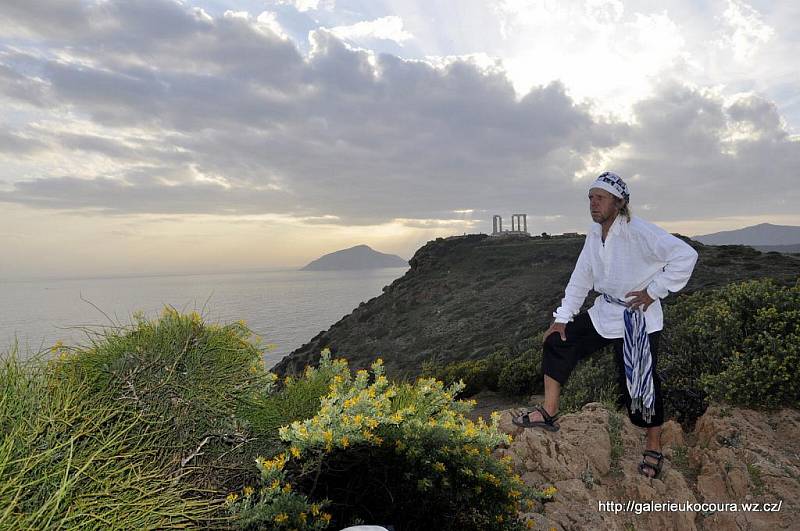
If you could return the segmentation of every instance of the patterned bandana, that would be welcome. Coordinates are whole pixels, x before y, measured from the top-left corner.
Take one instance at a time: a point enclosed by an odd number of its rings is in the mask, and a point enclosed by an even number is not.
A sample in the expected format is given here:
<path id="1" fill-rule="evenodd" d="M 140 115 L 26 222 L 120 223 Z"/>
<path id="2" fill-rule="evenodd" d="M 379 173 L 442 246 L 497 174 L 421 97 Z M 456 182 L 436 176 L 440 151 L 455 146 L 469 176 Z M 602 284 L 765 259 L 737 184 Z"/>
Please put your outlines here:
<path id="1" fill-rule="evenodd" d="M 605 172 L 600 175 L 597 178 L 590 188 L 601 188 L 607 191 L 616 197 L 625 199 L 626 202 L 629 202 L 630 195 L 628 187 L 621 177 L 615 173 L 611 172 Z"/>

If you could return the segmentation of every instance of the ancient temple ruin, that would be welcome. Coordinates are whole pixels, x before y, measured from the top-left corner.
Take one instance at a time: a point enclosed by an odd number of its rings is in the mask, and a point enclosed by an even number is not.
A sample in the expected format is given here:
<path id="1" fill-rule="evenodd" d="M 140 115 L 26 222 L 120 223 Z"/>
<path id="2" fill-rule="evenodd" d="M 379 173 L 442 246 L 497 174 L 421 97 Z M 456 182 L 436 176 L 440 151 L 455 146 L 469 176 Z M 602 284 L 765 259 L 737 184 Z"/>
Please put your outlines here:
<path id="1" fill-rule="evenodd" d="M 499 215 L 493 215 L 493 227 L 492 236 L 515 235 L 530 235 L 527 230 L 527 223 L 526 214 L 512 214 L 512 223 L 511 230 L 504 230 L 502 227 L 502 217 Z"/>

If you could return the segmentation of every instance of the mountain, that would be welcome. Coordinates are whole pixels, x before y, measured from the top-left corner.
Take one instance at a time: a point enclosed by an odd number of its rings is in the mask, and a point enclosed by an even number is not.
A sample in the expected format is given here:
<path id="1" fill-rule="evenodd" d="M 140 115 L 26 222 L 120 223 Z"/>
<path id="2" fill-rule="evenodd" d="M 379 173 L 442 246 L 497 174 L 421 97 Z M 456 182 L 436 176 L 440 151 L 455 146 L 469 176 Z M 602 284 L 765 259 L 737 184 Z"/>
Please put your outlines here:
<path id="1" fill-rule="evenodd" d="M 378 252 L 372 249 L 369 246 L 361 244 L 347 249 L 337 251 L 324 255 L 304 266 L 301 270 L 342 270 L 367 269 L 391 267 L 406 267 L 409 263 L 399 256 Z"/>
<path id="2" fill-rule="evenodd" d="M 791 248 L 781 249 L 765 249 L 783 252 L 796 252 L 797 247 L 800 243 L 800 226 L 775 225 L 766 223 L 729 231 L 725 231 L 704 235 L 693 236 L 693 239 L 707 245 L 747 245 L 755 247 L 791 246 Z"/>
<path id="3" fill-rule="evenodd" d="M 300 373 L 307 364 L 316 364 L 323 347 L 329 347 L 333 353 L 348 359 L 352 368 L 368 367 L 375 358 L 383 357 L 388 375 L 395 377 L 413 377 L 420 374 L 424 362 L 446 363 L 481 358 L 497 350 L 506 349 L 515 355 L 533 347 L 538 335 L 551 323 L 553 312 L 559 304 L 585 239 L 582 235 L 492 237 L 485 234 L 470 234 L 429 241 L 414 254 L 404 275 L 383 288 L 383 294 L 362 303 L 349 314 L 283 359 L 273 370 L 280 374 Z M 800 257 L 774 253 L 765 254 L 746 246 L 708 246 L 678 235 L 699 252 L 699 260 L 689 284 L 679 294 L 671 294 L 662 301 L 667 306 L 685 293 L 747 279 L 769 276 L 781 283 L 795 285 L 800 269 Z M 586 306 L 590 305 L 597 294 L 590 292 Z"/>

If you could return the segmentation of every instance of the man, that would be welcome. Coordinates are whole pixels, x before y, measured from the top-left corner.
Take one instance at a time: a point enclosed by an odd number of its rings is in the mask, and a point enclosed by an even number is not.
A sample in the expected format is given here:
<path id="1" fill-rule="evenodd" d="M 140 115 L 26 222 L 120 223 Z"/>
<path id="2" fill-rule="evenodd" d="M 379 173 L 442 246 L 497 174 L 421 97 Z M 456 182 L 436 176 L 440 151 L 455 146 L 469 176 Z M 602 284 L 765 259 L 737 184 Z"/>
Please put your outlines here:
<path id="1" fill-rule="evenodd" d="M 630 214 L 629 205 L 630 195 L 626 183 L 616 174 L 606 171 L 593 182 L 588 193 L 592 224 L 566 289 L 562 304 L 553 315 L 554 321 L 545 333 L 543 367 L 545 391 L 544 404 L 512 420 L 520 426 L 558 431 L 557 416 L 560 391 L 578 361 L 609 344 L 613 344 L 618 370 L 618 381 L 625 394 L 625 402 L 631 423 L 646 429 L 646 445 L 638 471 L 645 476 L 657 478 L 661 470 L 660 434 L 664 420 L 661 382 L 655 369 L 663 315 L 660 299 L 683 288 L 689 280 L 699 255 L 691 246 L 657 226 Z M 600 294 L 590 309 L 577 315 L 588 293 L 593 288 Z"/>

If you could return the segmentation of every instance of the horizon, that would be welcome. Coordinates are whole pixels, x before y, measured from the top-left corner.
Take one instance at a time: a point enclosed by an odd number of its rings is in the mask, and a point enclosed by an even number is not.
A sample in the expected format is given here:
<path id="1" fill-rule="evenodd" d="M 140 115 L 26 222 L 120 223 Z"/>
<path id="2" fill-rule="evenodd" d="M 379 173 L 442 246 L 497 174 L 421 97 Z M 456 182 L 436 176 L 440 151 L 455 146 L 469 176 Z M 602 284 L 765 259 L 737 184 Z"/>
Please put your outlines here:
<path id="1" fill-rule="evenodd" d="M 233 269 L 178 271 L 121 272 L 112 274 L 72 276 L 47 276 L 15 277 L 0 279 L 0 284 L 4 281 L 11 282 L 32 282 L 40 280 L 57 281 L 142 278 L 180 276 L 206 276 L 232 274 L 265 273 L 291 272 L 300 271 L 310 263 L 324 256 L 344 250 L 348 250 L 356 247 L 365 246 L 376 252 L 397 256 L 407 261 L 411 259 L 416 250 L 406 257 L 395 253 L 386 253 L 367 244 L 362 243 L 350 247 L 328 251 L 301 264 L 281 265 L 273 267 L 262 267 L 251 269 Z M 800 228 L 800 226 L 792 225 L 784 225 L 768 223 L 762 223 L 727 231 L 721 231 L 713 233 L 689 235 L 677 233 L 693 239 L 700 237 L 710 236 L 720 233 L 736 231 L 765 225 L 783 227 Z M 546 233 L 550 236 L 557 236 L 576 232 L 580 235 L 585 235 L 585 232 L 577 231 L 563 231 L 561 232 Z M 401 269 L 401 266 L 373 268 L 374 269 Z M 450 235 L 438 236 L 444 238 L 462 236 L 457 234 L 448 234 Z M 490 234 L 481 232 L 474 233 L 463 233 L 462 235 Z M 530 237 L 540 237 L 542 233 L 536 234 L 530 233 Z"/>
<path id="2" fill-rule="evenodd" d="M 118 0 L 33 0 L 0 6 L 0 160 L 0 243 L 8 259 L 0 262 L 0 278 L 82 278 L 268 270 L 297 268 L 322 255 L 361 244 L 404 258 L 432 239 L 465 233 L 490 233 L 492 214 L 527 213 L 530 234 L 585 233 L 590 221 L 584 192 L 599 172 L 614 170 L 630 185 L 632 212 L 674 233 L 697 236 L 766 223 L 799 227 L 800 83 L 793 65 L 800 49 L 800 4 L 786 0 L 674 0 L 653 5 L 639 0 L 582 0 L 574 3 L 464 0 L 455 11 L 437 2 L 369 0 L 153 0 L 137 4 Z"/>

